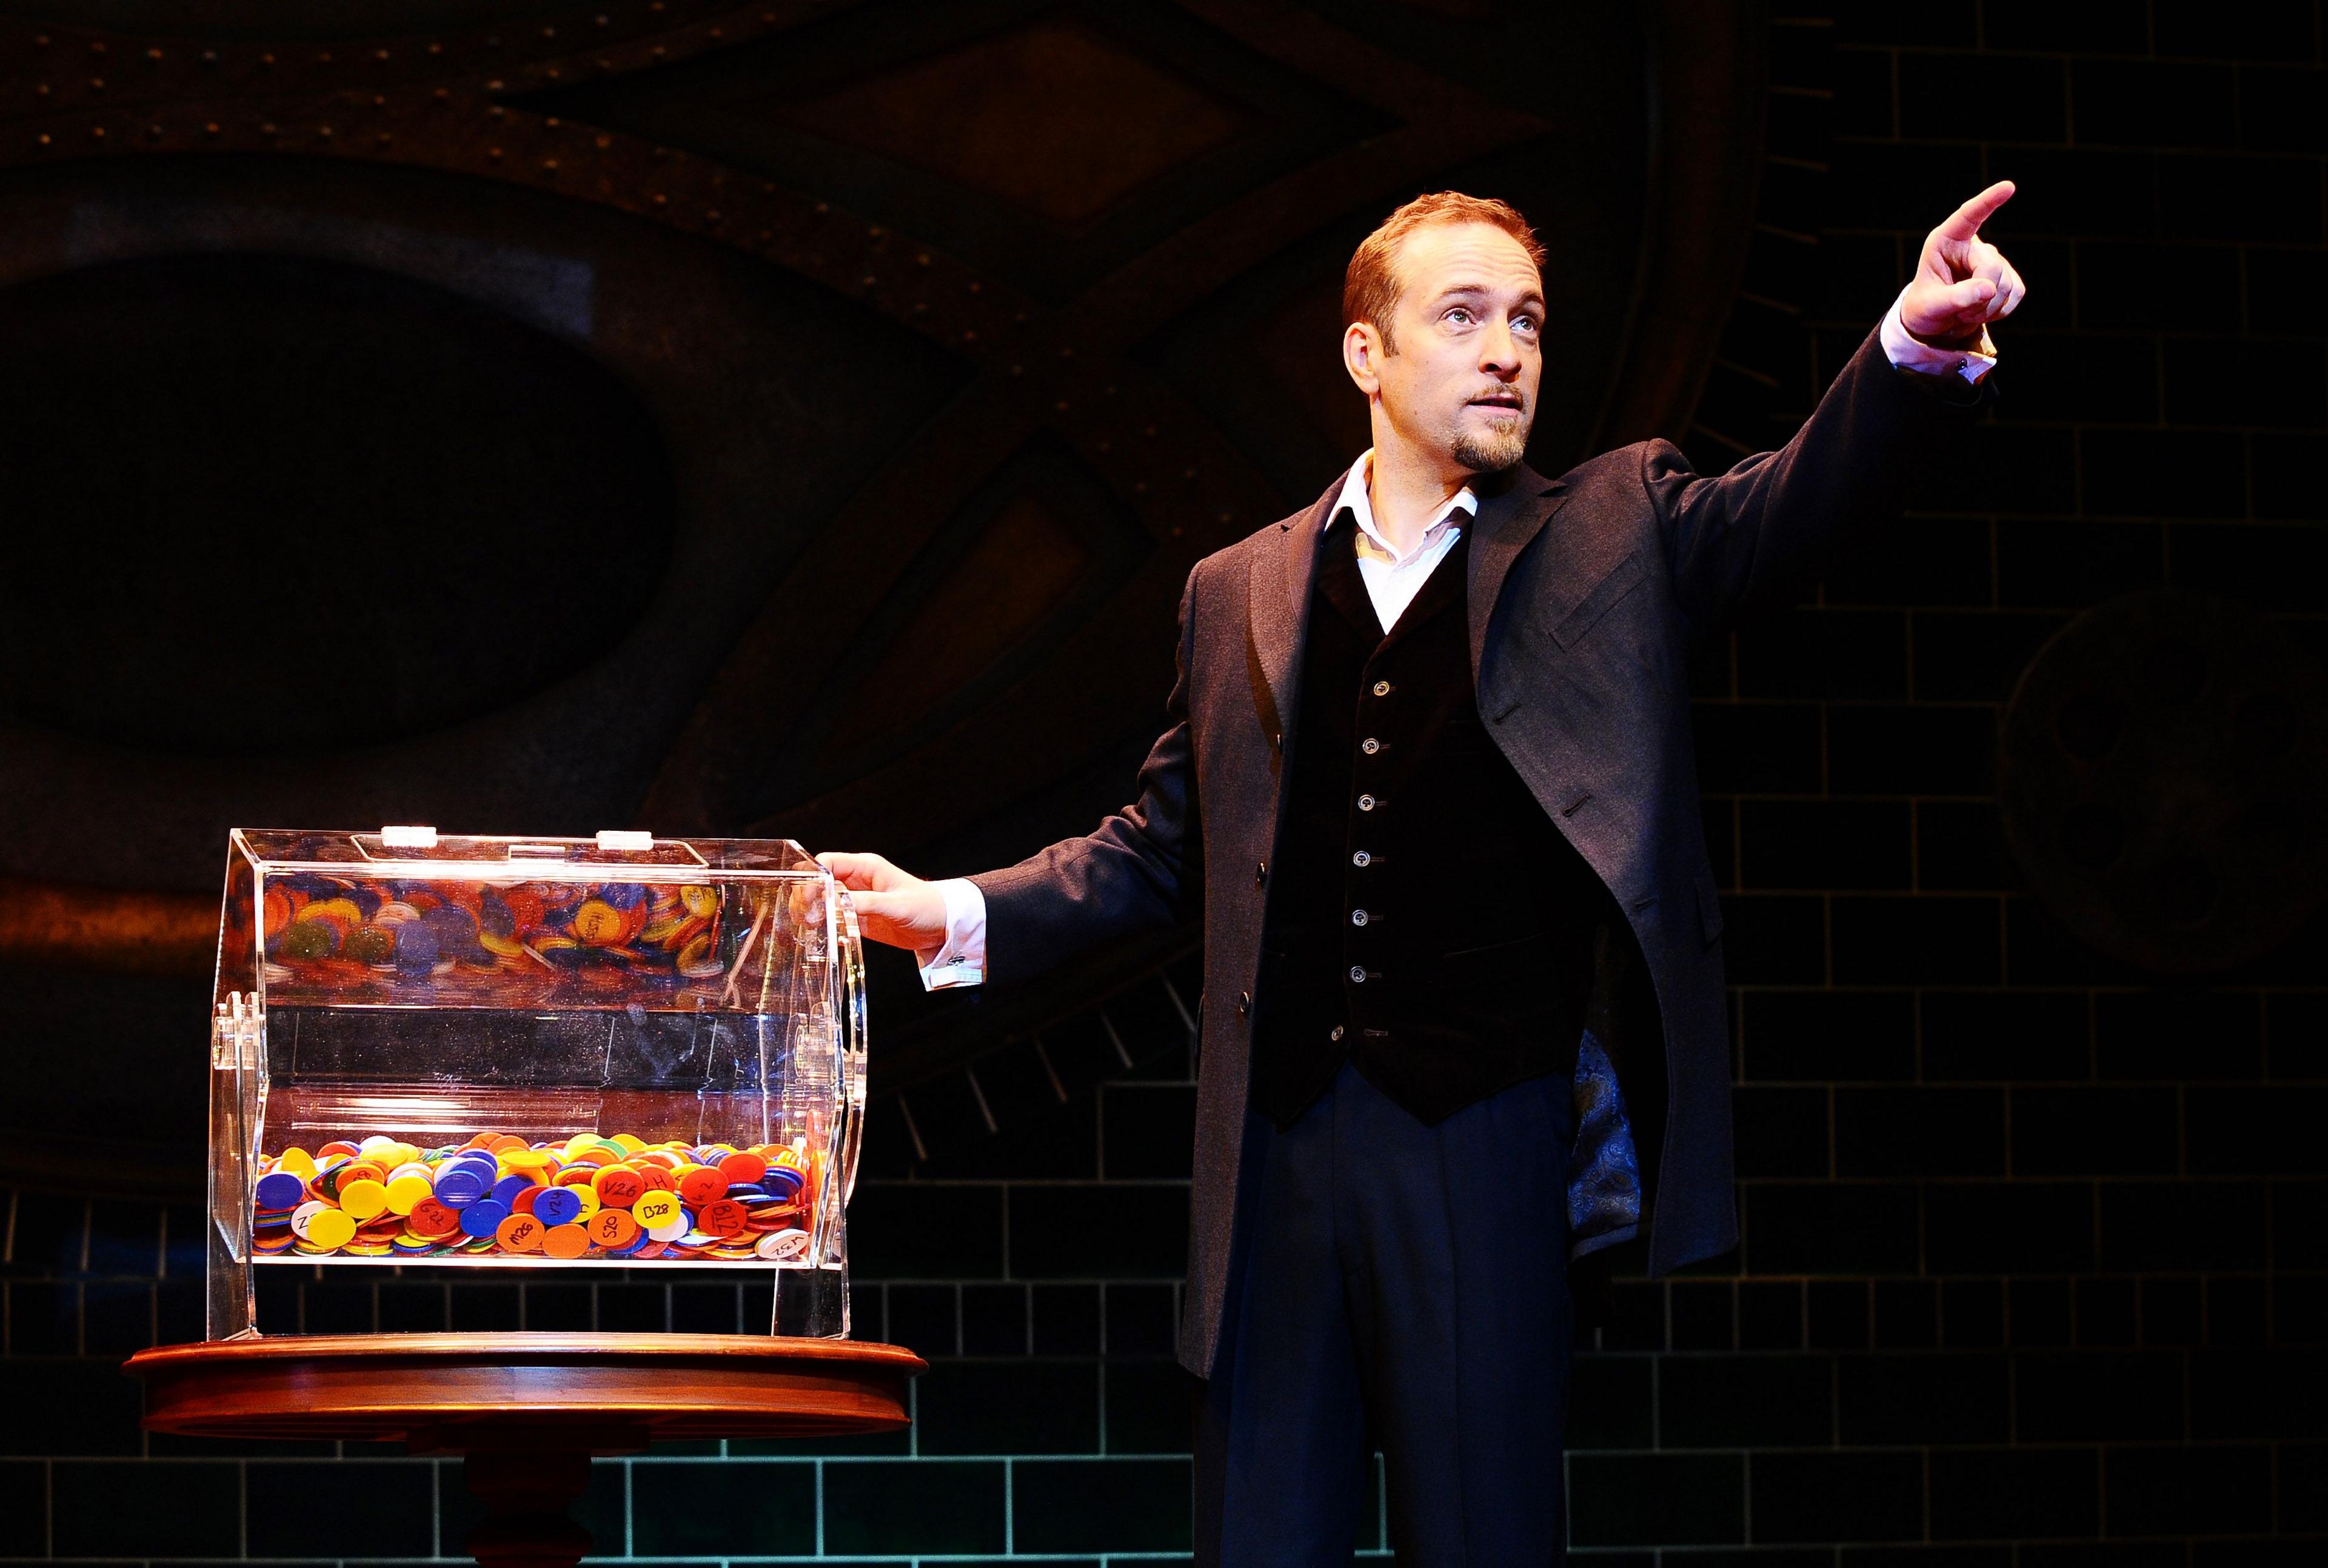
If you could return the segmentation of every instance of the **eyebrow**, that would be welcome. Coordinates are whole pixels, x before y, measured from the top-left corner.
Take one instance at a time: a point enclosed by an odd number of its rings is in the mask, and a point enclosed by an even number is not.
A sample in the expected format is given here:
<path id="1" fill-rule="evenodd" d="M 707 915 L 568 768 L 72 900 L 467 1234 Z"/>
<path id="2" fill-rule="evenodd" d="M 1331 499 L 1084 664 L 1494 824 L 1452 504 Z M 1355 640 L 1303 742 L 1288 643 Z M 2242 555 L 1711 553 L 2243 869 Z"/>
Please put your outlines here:
<path id="1" fill-rule="evenodd" d="M 1488 285 L 1468 282 L 1449 286 L 1434 298 L 1434 304 L 1466 296 L 1488 296 L 1493 292 Z M 1518 301 L 1522 305 L 1532 304 L 1541 308 L 1546 308 L 1546 302 L 1539 290 L 1532 288 L 1523 292 Z"/>

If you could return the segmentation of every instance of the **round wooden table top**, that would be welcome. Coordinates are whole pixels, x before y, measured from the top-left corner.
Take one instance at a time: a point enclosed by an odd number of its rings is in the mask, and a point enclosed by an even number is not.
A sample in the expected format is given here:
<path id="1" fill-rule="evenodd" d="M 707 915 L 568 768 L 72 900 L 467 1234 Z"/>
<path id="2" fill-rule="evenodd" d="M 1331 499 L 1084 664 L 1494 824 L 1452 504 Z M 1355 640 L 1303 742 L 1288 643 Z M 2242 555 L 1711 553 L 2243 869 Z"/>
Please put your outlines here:
<path id="1" fill-rule="evenodd" d="M 833 1435 L 892 1431 L 908 1424 L 906 1386 L 927 1365 L 909 1349 L 886 1344 L 764 1336 L 507 1332 L 263 1338 L 155 1347 L 134 1356 L 124 1369 L 145 1385 L 146 1427 L 172 1433 L 226 1438 L 394 1441 L 446 1451 L 495 1448 L 516 1439 L 609 1453 L 641 1449 L 649 1441 Z"/>

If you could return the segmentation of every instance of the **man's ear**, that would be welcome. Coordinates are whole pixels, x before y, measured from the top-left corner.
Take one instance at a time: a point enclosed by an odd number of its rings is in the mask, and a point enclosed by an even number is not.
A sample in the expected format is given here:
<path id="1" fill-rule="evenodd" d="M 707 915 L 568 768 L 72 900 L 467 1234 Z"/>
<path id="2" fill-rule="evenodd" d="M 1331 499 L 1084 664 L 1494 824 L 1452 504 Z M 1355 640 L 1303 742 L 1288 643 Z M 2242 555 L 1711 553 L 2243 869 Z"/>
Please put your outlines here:
<path id="1" fill-rule="evenodd" d="M 1371 398 L 1380 390 L 1379 361 L 1384 352 L 1380 333 L 1371 323 L 1356 322 L 1347 325 L 1342 343 L 1345 368 L 1361 392 Z"/>

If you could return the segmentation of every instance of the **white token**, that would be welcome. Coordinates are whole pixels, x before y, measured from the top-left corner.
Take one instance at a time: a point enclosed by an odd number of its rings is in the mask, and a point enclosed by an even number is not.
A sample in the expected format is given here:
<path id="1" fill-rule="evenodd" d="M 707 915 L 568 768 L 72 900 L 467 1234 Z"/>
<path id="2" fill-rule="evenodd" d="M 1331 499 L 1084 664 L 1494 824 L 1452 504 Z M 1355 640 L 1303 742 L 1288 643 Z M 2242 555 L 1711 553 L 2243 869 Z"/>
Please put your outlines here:
<path id="1" fill-rule="evenodd" d="M 289 1224 L 295 1236 L 302 1240 L 309 1239 L 311 1226 L 314 1218 L 321 1214 L 333 1211 L 335 1206 L 324 1200 L 310 1200 L 295 1208 Z"/>
<path id="2" fill-rule="evenodd" d="M 399 1141 L 386 1135 L 372 1135 L 362 1140 L 359 1146 L 359 1154 L 370 1154 L 396 1148 Z"/>
<path id="3" fill-rule="evenodd" d="M 808 1232 L 796 1228 L 789 1228 L 762 1235 L 755 1244 L 755 1251 L 761 1258 L 778 1261 L 794 1261 L 807 1257 L 812 1241 Z"/>
<path id="4" fill-rule="evenodd" d="M 683 1209 L 671 1219 L 662 1224 L 649 1228 L 647 1234 L 652 1241 L 667 1243 L 676 1241 L 686 1235 L 692 1227 L 691 1222 Z"/>
<path id="5" fill-rule="evenodd" d="M 417 1176 L 432 1182 L 436 1173 L 433 1168 L 421 1161 L 410 1161 L 398 1167 L 384 1179 L 390 1183 L 407 1176 Z"/>

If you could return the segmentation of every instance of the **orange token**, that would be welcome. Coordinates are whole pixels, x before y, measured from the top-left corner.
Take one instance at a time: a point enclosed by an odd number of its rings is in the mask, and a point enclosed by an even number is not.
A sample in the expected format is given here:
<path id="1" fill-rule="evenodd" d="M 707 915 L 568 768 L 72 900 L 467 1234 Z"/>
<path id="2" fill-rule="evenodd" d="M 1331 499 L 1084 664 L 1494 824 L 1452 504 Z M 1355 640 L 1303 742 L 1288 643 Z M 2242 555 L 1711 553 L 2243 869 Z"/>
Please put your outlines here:
<path id="1" fill-rule="evenodd" d="M 523 1138 L 510 1134 L 494 1135 L 486 1147 L 495 1153 L 510 1150 L 526 1150 L 530 1147 Z"/>
<path id="2" fill-rule="evenodd" d="M 592 1181 L 592 1186 L 603 1206 L 610 1210 L 629 1208 L 648 1190 L 639 1173 L 625 1167 L 611 1167 L 599 1170 Z"/>
<path id="3" fill-rule="evenodd" d="M 729 1178 L 715 1168 L 702 1167 L 680 1174 L 676 1188 L 681 1197 L 690 1207 L 699 1207 L 722 1198 L 729 1184 Z"/>
<path id="4" fill-rule="evenodd" d="M 590 1235 L 580 1224 L 570 1224 L 549 1228 L 541 1239 L 541 1250 L 551 1258 L 568 1261 L 584 1257 L 592 1244 Z"/>
<path id="5" fill-rule="evenodd" d="M 601 1164 L 578 1160 L 556 1173 L 553 1185 L 563 1187 L 587 1187 L 592 1185 Z"/>
<path id="6" fill-rule="evenodd" d="M 495 1231 L 495 1238 L 505 1250 L 515 1253 L 537 1251 L 542 1248 L 547 1229 L 539 1220 L 530 1215 L 512 1214 L 500 1223 Z"/>
<path id="7" fill-rule="evenodd" d="M 698 1219 L 699 1229 L 715 1236 L 728 1237 L 742 1234 L 749 1225 L 748 1211 L 744 1204 L 735 1199 L 719 1198 L 702 1207 Z"/>
<path id="8" fill-rule="evenodd" d="M 608 1249 L 616 1249 L 626 1245 L 639 1235 L 640 1227 L 631 1215 L 618 1208 L 608 1207 L 590 1217 L 587 1225 L 588 1235 L 594 1244 Z"/>
<path id="9" fill-rule="evenodd" d="M 726 1155 L 716 1161 L 718 1168 L 730 1184 L 740 1185 L 756 1184 L 765 1175 L 767 1161 L 758 1155 L 748 1152 L 737 1152 Z"/>

